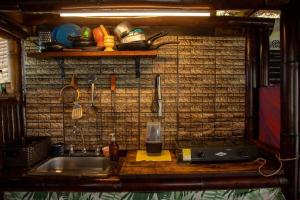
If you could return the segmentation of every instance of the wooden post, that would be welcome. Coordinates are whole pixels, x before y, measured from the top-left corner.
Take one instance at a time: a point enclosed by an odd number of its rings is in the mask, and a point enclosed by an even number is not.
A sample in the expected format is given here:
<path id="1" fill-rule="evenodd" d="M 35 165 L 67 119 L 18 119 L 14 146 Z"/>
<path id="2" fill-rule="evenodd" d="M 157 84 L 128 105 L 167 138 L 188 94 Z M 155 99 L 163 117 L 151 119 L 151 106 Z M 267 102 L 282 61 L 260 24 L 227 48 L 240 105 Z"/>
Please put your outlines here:
<path id="1" fill-rule="evenodd" d="M 299 38 L 300 19 L 299 12 L 299 2 L 295 0 L 290 3 L 290 5 L 282 8 L 281 21 L 281 57 L 282 61 L 281 70 L 281 158 L 294 158 L 299 156 Z M 292 199 L 295 200 L 299 198 L 298 190 L 299 188 L 299 164 L 298 160 L 292 160 L 284 163 L 283 167 L 288 180 L 288 184 L 285 190 L 285 195 L 288 200 Z"/>
<path id="2" fill-rule="evenodd" d="M 16 39 L 15 40 L 11 39 L 8 40 L 8 51 L 9 69 L 9 73 L 11 84 L 11 93 L 15 94 L 17 99 L 19 99 L 20 95 L 22 92 L 22 76 L 21 57 L 21 47 L 20 40 Z"/>
<path id="3" fill-rule="evenodd" d="M 260 87 L 267 86 L 268 86 L 268 64 L 269 46 L 269 31 L 268 27 L 264 28 L 261 28 L 259 34 L 259 48 L 260 66 Z"/>
<path id="4" fill-rule="evenodd" d="M 245 60 L 246 66 L 246 103 L 246 107 L 245 114 L 246 112 L 245 127 L 245 137 L 248 139 L 252 139 L 257 138 L 258 134 L 258 98 L 259 76 L 259 41 L 257 36 L 259 31 L 254 27 L 249 27 L 246 32 L 246 56 Z"/>

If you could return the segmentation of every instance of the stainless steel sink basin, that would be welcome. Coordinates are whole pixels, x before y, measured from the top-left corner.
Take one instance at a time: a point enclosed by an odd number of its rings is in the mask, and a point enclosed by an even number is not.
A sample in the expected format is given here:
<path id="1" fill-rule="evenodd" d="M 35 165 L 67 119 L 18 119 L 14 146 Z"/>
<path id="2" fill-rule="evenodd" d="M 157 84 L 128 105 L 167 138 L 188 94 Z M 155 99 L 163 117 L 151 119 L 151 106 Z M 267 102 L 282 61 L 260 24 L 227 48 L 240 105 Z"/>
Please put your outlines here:
<path id="1" fill-rule="evenodd" d="M 108 159 L 104 157 L 56 157 L 50 159 L 44 163 L 30 170 L 29 174 L 34 175 L 55 175 L 76 176 L 106 176 L 109 174 L 110 168 L 110 164 L 109 159 Z"/>

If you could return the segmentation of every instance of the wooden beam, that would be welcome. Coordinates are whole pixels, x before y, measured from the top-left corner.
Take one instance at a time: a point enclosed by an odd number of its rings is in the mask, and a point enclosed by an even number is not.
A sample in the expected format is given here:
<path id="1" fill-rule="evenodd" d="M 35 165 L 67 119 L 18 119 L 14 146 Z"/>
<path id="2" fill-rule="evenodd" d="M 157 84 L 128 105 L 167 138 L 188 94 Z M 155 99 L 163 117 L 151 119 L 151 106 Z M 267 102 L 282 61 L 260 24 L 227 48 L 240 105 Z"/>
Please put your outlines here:
<path id="1" fill-rule="evenodd" d="M 72 1 L 52 0 L 45 1 L 35 0 L 20 1 L 19 7 L 24 11 L 55 11 L 65 9 L 95 9 L 99 8 L 116 9 L 118 8 L 123 9 L 129 8 L 130 9 L 145 9 L 143 8 L 152 9 L 161 8 L 172 9 L 181 8 L 190 9 L 188 8 L 197 9 L 237 9 L 277 9 L 289 2 L 289 0 L 246 0 L 242 1 L 230 0 L 209 0 L 200 2 L 196 0 L 183 0 L 179 2 L 174 2 L 144 1 L 122 1 L 104 0 L 100 1 L 90 0 L 89 1 L 83 0 Z M 3 6 L 5 8 L 5 3 Z M 9 5 L 6 7 L 10 7 Z"/>
<path id="2" fill-rule="evenodd" d="M 2 31 L 9 35 L 13 36 L 12 37 L 18 38 L 20 39 L 25 38 L 29 35 L 28 34 L 19 24 L 17 24 L 12 20 L 6 16 L 2 14 L 0 14 L 0 31 Z"/>
<path id="3" fill-rule="evenodd" d="M 18 39 L 16 37 L 10 34 L 5 31 L 1 30 L 1 27 L 0 30 L 0 37 L 6 39 Z"/>

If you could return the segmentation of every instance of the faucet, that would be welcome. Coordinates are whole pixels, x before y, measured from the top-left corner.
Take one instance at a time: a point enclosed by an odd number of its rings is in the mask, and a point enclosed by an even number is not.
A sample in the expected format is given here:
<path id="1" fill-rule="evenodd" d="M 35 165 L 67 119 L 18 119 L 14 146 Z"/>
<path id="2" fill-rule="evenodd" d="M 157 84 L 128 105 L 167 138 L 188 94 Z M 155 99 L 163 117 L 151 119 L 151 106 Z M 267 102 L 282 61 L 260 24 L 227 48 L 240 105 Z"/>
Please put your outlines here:
<path id="1" fill-rule="evenodd" d="M 100 156 L 100 150 L 98 146 L 97 147 L 95 151 L 95 155 L 97 156 Z"/>
<path id="2" fill-rule="evenodd" d="M 85 140 L 82 132 L 80 132 L 81 137 L 82 141 L 82 153 L 85 154 L 86 154 L 87 150 L 86 152 Z"/>
<path id="3" fill-rule="evenodd" d="M 83 134 L 81 130 L 80 133 L 80 134 L 82 142 L 82 152 L 85 156 L 86 155 L 87 151 L 85 144 L 85 139 Z M 95 155 L 98 156 L 103 156 L 103 154 L 102 145 L 98 146 L 97 146 L 95 151 Z M 73 127 L 73 135 L 77 135 L 77 132 L 78 130 L 76 125 L 77 121 L 75 121 L 75 123 Z M 71 143 L 69 153 L 70 156 L 74 154 L 74 147 Z"/>
<path id="4" fill-rule="evenodd" d="M 74 147 L 71 143 L 69 151 L 69 156 L 73 155 L 74 153 Z"/>
<path id="5" fill-rule="evenodd" d="M 82 131 L 80 131 L 80 135 L 82 140 L 82 153 L 85 154 L 86 154 L 87 150 L 86 151 L 85 141 Z M 77 128 L 76 123 L 77 125 L 77 120 L 76 120 L 74 125 L 73 128 L 73 133 L 74 137 L 76 135 L 78 134 L 76 134 L 78 129 Z M 74 154 L 74 151 L 73 152 Z"/>

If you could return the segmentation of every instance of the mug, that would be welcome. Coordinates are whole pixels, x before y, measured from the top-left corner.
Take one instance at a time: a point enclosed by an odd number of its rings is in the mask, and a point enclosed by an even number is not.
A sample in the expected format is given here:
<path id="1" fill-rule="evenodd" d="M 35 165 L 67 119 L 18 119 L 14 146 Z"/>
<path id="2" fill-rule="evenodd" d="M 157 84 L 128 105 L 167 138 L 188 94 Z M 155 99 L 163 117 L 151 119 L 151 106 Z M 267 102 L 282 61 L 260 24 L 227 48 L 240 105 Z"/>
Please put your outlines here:
<path id="1" fill-rule="evenodd" d="M 64 144 L 62 143 L 55 143 L 57 144 L 52 144 L 51 147 L 51 156 L 56 157 L 65 155 L 64 154 Z"/>

